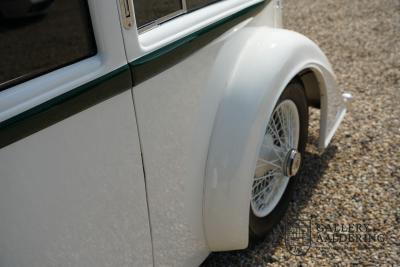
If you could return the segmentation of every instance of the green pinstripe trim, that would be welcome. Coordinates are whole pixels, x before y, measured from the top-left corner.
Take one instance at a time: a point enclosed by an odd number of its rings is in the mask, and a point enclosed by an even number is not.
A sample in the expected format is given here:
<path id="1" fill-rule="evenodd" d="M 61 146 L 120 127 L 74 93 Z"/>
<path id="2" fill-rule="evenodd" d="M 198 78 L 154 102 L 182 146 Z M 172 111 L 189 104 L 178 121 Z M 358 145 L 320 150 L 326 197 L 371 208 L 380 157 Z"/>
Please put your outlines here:
<path id="1" fill-rule="evenodd" d="M 132 66 L 138 66 L 153 60 L 183 45 L 216 28 L 234 19 L 247 13 L 265 3 L 265 1 L 257 3 L 246 8 L 216 22 L 193 33 L 174 42 L 161 48 L 146 55 L 129 63 Z"/>
<path id="2" fill-rule="evenodd" d="M 132 78 L 129 66 L 127 64 L 119 68 L 74 89 L 52 99 L 5 121 L 0 124 L 0 149 L 64 120 L 89 108 L 105 101 L 132 88 Z"/>
<path id="3" fill-rule="evenodd" d="M 0 123 L 0 130 L 1 130 L 14 124 L 37 114 L 45 111 L 49 109 L 54 106 L 66 101 L 79 95 L 86 91 L 91 89 L 104 82 L 105 81 L 109 80 L 125 71 L 129 70 L 129 65 L 125 65 L 121 67 L 91 81 L 76 88 L 43 103 L 17 115 L 6 120 Z"/>

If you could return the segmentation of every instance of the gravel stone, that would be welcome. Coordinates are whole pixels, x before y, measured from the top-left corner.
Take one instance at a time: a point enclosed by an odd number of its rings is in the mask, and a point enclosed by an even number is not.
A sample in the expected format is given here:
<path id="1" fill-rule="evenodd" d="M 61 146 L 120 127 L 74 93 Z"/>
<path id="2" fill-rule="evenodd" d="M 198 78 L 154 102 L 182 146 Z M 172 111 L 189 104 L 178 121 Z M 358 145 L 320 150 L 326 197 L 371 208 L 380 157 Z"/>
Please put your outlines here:
<path id="1" fill-rule="evenodd" d="M 322 155 L 317 152 L 319 110 L 311 110 L 309 143 L 306 152 L 303 172 L 298 179 L 298 186 L 285 218 L 267 237 L 262 243 L 250 245 L 246 250 L 211 254 L 202 266 L 400 266 L 400 87 L 400 0 L 326 0 L 322 1 L 308 0 L 285 0 L 284 5 L 284 18 L 285 28 L 300 32 L 316 42 L 322 49 L 330 60 L 337 76 L 338 83 L 343 90 L 351 92 L 354 97 L 352 109 L 346 116 L 330 145 Z M 313 222 L 347 224 L 368 224 L 371 231 L 377 231 L 386 237 L 384 242 L 332 244 L 328 243 L 326 249 L 316 248 L 313 244 L 305 256 L 294 256 L 286 249 L 283 235 L 286 220 L 308 218 Z"/>

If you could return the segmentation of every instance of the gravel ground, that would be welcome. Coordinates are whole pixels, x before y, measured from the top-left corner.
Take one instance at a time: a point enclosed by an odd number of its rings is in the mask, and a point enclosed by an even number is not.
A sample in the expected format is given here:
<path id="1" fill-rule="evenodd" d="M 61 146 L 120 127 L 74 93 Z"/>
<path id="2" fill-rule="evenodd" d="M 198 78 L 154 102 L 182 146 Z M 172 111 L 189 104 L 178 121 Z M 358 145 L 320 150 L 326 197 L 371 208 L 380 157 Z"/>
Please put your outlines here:
<path id="1" fill-rule="evenodd" d="M 205 266 L 400 266 L 400 89 L 400 0 L 326 0 L 322 1 L 308 0 L 285 0 L 284 19 L 286 28 L 302 33 L 318 43 L 331 61 L 341 88 L 353 93 L 355 99 L 352 109 L 336 134 L 331 144 L 322 156 L 317 153 L 318 126 L 315 122 L 319 113 L 313 109 L 311 116 L 312 123 L 305 161 L 305 168 L 298 180 L 298 186 L 294 198 L 284 219 L 262 243 L 254 245 L 243 251 L 213 254 L 204 262 Z M 320 223 L 326 227 L 335 224 L 367 224 L 368 234 L 380 235 L 382 240 L 374 242 L 320 242 L 316 225 Z M 285 226 L 291 229 L 293 219 L 311 220 L 312 245 L 305 256 L 294 256 L 286 249 L 284 232 Z M 359 233 L 364 235 L 366 231 L 359 228 Z"/>

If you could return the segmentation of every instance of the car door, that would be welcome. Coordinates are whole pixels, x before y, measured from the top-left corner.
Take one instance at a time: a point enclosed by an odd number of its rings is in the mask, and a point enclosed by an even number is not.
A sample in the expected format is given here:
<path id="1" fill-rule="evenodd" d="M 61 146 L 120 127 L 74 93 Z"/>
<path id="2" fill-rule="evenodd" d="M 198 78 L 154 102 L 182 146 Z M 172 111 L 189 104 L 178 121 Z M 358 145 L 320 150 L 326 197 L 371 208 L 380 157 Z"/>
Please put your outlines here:
<path id="1" fill-rule="evenodd" d="M 274 7 L 272 3 L 265 8 L 261 0 L 233 0 L 225 1 L 203 0 L 178 0 L 156 1 L 133 0 L 122 2 L 121 14 L 124 27 L 123 33 L 128 61 L 132 69 L 134 82 L 133 92 L 144 163 L 153 241 L 155 265 L 170 266 L 194 266 L 200 264 L 210 252 L 204 232 L 203 207 L 204 177 L 208 150 L 215 117 L 221 97 L 224 93 L 221 86 L 210 86 L 211 82 L 216 82 L 215 75 L 224 74 L 224 68 L 215 69 L 215 61 L 222 47 L 237 31 L 256 21 L 252 19 L 263 10 L 263 23 L 274 26 Z M 232 241 L 237 236 L 232 232 Z M 231 62 L 227 62 L 226 66 L 230 66 Z"/>
<path id="2" fill-rule="evenodd" d="M 0 266 L 152 266 L 151 241 L 140 147 L 131 90 L 132 81 L 124 49 L 119 16 L 116 1 L 100 0 L 18 1 L 0 3 L 0 84 Z"/>

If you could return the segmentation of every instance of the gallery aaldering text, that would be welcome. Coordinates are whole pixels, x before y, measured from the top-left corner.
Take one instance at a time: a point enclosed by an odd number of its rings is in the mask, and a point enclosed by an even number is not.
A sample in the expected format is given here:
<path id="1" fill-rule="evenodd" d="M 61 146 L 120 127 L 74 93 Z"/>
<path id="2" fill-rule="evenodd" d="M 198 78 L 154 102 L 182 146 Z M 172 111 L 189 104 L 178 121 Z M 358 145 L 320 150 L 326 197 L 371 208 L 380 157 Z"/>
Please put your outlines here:
<path id="1" fill-rule="evenodd" d="M 317 223 L 315 224 L 317 231 L 317 237 L 315 241 L 319 243 L 327 242 L 331 243 L 354 242 L 366 243 L 375 242 L 385 242 L 385 235 L 381 233 L 372 231 L 370 226 L 367 224 L 321 224 Z"/>

